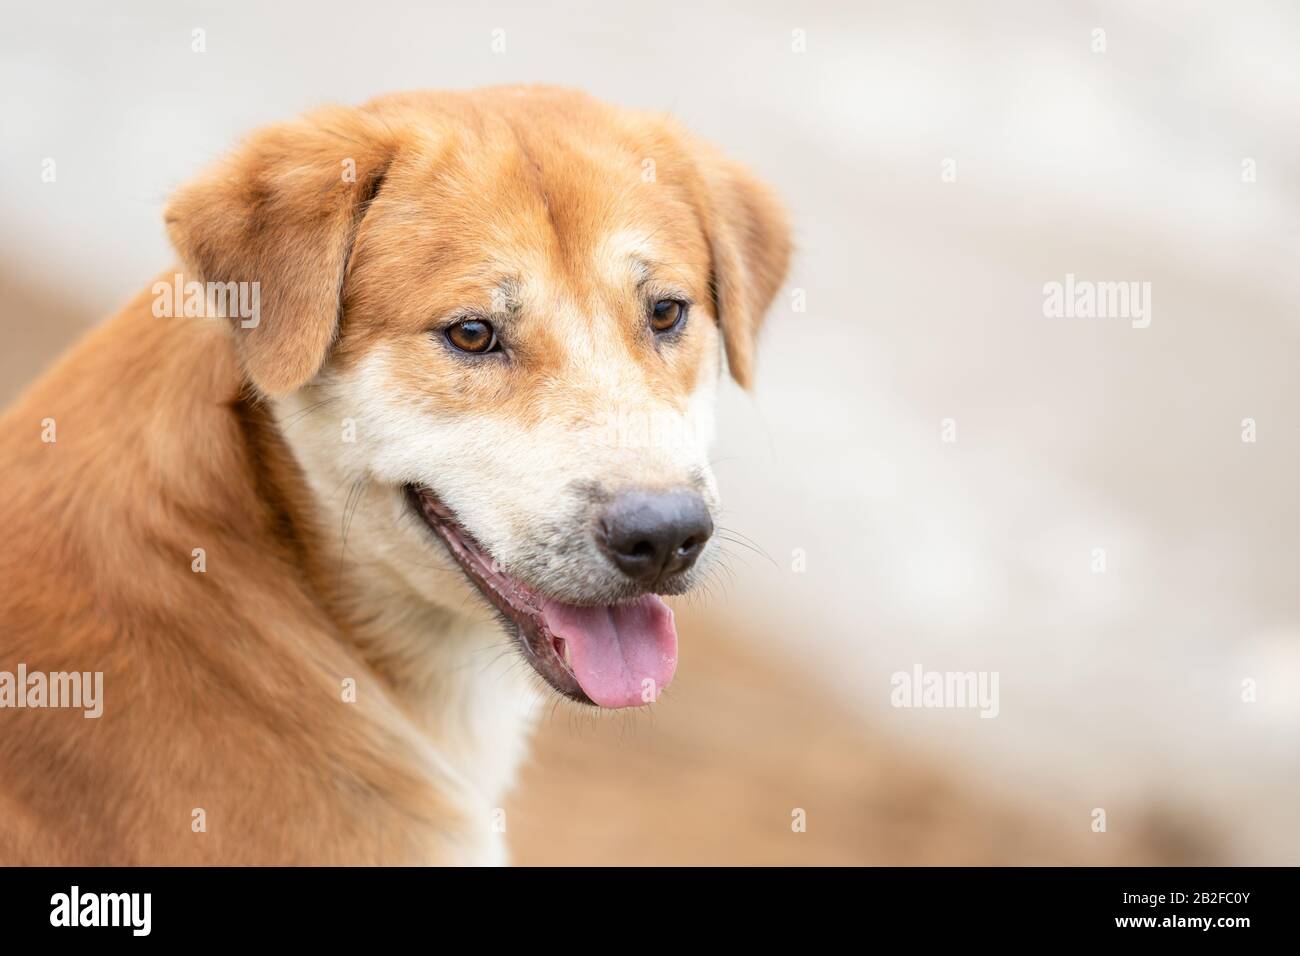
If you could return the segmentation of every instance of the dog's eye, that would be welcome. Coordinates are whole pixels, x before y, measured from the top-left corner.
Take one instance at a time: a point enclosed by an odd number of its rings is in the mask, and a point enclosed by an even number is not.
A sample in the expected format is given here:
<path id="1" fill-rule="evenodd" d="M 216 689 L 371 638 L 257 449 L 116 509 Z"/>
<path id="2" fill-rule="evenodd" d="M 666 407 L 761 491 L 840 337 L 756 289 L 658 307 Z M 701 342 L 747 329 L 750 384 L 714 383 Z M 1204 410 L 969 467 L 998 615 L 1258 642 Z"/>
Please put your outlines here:
<path id="1" fill-rule="evenodd" d="M 665 333 L 671 331 L 680 325 L 686 315 L 686 305 L 682 301 L 671 299 L 663 299 L 654 303 L 650 313 L 649 320 L 652 329 L 657 333 Z"/>
<path id="2" fill-rule="evenodd" d="M 445 334 L 448 341 L 452 346 L 463 352 L 479 354 L 487 353 L 500 349 L 492 324 L 479 319 L 468 319 L 456 323 L 448 327 Z"/>

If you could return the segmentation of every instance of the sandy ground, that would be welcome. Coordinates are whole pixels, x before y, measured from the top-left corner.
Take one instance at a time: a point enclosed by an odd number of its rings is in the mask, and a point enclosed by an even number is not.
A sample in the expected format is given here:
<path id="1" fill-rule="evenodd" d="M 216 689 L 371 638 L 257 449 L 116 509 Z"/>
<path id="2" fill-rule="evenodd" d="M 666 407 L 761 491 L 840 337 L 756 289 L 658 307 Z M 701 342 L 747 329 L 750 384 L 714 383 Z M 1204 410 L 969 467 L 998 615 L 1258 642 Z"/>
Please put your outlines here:
<path id="1" fill-rule="evenodd" d="M 595 717 L 568 707 L 558 708 L 543 723 L 534 757 L 507 812 L 507 830 L 515 862 L 524 865 L 969 865 L 1213 863 L 1223 859 L 1198 820 L 1141 802 L 1112 807 L 1106 833 L 1093 833 L 1086 803 L 1066 794 L 1050 800 L 981 789 L 960 766 L 887 740 L 860 725 L 851 712 L 786 669 L 745 647 L 736 635 L 688 616 L 681 625 L 687 640 L 679 679 L 651 713 Z M 795 830 L 800 809 L 807 826 Z"/>

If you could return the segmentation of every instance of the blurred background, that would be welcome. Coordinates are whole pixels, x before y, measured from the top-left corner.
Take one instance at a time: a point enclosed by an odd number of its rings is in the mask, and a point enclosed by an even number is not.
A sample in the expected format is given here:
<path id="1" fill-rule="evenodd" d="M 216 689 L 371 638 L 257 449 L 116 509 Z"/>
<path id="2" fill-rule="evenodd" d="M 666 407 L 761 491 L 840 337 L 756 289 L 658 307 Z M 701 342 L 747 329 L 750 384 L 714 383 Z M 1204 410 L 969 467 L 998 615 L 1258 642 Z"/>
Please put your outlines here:
<path id="1" fill-rule="evenodd" d="M 683 647 L 677 681 L 653 713 L 547 717 L 506 819 L 517 862 L 816 864 L 1300 863 L 1300 382 L 1300 122 L 1300 10 L 1290 3 L 1000 2 L 499 3 L 202 3 L 148 0 L 125 9 L 90 3 L 7 4 L 0 44 L 0 223 L 0 400 L 8 401 L 60 351 L 173 262 L 160 219 L 166 195 L 253 128 L 328 102 L 356 103 L 390 90 L 531 82 L 568 84 L 623 105 L 670 112 L 773 183 L 792 209 L 799 255 L 769 318 L 754 392 L 725 391 L 715 463 L 727 508 L 723 523 L 754 544 L 731 548 L 727 572 L 709 597 L 678 604 Z M 891 674 L 915 669 L 998 673 L 1000 713 L 891 706 Z M 1151 323 L 1044 317 L 1044 283 L 1080 280 L 1151 283 Z"/>

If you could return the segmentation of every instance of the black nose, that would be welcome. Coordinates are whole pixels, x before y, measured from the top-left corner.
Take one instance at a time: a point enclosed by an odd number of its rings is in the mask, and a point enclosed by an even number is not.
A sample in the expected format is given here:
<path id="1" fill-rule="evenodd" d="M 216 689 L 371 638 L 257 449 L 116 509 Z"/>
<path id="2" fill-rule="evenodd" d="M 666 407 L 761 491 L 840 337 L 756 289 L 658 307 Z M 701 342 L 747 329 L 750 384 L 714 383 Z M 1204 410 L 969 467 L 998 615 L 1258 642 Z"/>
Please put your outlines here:
<path id="1" fill-rule="evenodd" d="M 599 520 L 597 538 L 603 550 L 622 572 L 639 583 L 650 586 L 693 565 L 713 531 L 711 516 L 703 499 L 693 491 L 674 490 L 665 492 L 634 491 L 620 494 L 607 505 Z"/>

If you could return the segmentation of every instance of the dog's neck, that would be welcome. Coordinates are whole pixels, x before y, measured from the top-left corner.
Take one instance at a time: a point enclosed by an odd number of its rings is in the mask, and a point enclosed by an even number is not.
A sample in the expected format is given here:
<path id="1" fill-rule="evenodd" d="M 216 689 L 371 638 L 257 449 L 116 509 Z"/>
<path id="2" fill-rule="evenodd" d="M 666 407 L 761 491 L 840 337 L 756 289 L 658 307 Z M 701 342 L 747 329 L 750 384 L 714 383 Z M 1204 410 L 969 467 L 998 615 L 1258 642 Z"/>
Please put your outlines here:
<path id="1" fill-rule="evenodd" d="M 308 395 L 270 403 L 244 401 L 236 408 L 257 469 L 262 500 L 276 511 L 276 525 L 292 538 L 313 590 L 336 623 L 340 637 L 354 645 L 403 710 L 447 760 L 495 808 L 510 786 L 525 751 L 540 697 L 512 656 L 509 640 L 494 620 L 474 610 L 439 604 L 412 586 L 408 556 L 391 553 L 388 541 L 396 516 L 384 511 L 394 496 L 361 481 L 340 480 L 333 467 L 334 456 L 319 431 L 334 432 L 334 425 L 309 422 L 314 402 Z M 425 568 L 428 574 L 443 580 L 458 573 L 448 568 Z"/>

